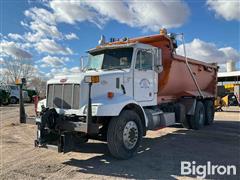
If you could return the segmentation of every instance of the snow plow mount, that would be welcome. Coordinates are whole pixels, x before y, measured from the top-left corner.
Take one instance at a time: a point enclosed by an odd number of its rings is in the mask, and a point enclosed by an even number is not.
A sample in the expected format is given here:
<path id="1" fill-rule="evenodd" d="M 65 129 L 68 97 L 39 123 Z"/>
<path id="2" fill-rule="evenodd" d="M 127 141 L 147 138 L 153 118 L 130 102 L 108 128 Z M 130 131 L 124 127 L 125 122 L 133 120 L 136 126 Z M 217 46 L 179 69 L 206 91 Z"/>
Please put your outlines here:
<path id="1" fill-rule="evenodd" d="M 75 146 L 75 142 L 79 141 L 80 139 L 84 139 L 87 135 L 96 134 L 99 132 L 99 124 L 94 123 L 90 123 L 90 122 L 86 120 L 86 117 L 72 116 L 59 115 L 54 108 L 50 109 L 47 108 L 42 111 L 39 118 L 38 116 L 36 119 L 36 123 L 38 127 L 37 132 L 37 138 L 34 143 L 36 148 L 37 147 L 41 147 L 51 149 L 57 149 L 59 153 L 60 152 L 64 152 L 65 153 L 71 151 Z"/>

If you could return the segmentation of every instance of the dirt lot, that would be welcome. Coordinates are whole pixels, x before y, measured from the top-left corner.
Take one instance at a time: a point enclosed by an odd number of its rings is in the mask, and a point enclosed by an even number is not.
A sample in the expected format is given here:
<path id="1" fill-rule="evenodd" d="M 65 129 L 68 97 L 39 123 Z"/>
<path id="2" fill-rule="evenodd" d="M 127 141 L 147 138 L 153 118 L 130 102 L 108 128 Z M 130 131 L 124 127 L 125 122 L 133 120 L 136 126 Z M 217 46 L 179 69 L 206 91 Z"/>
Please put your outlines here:
<path id="1" fill-rule="evenodd" d="M 139 149 L 137 155 L 132 159 L 123 161 L 117 160 L 110 156 L 105 143 L 97 141 L 91 141 L 87 144 L 83 144 L 79 151 L 65 154 L 59 154 L 52 150 L 34 148 L 33 142 L 34 142 L 36 131 L 35 125 L 23 124 L 18 124 L 18 108 L 14 106 L 0 107 L 0 135 L 1 139 L 0 148 L 1 155 L 0 158 L 1 166 L 0 179 L 106 179 L 110 178 L 115 179 L 123 178 L 132 179 L 178 179 L 193 178 L 196 176 L 184 177 L 180 176 L 180 161 L 196 161 L 196 164 L 205 164 L 210 160 L 212 164 L 225 165 L 236 165 L 238 175 L 240 170 L 240 108 L 235 108 L 225 109 L 230 112 L 218 112 L 215 116 L 216 121 L 212 126 L 208 126 L 201 130 L 195 131 L 189 130 L 179 127 L 171 127 L 156 131 L 148 132 L 147 136 L 143 139 L 142 145 Z M 238 176 L 217 176 L 209 177 L 207 178 L 222 179 L 239 179 Z M 33 114 L 33 105 L 27 105 L 26 110 L 30 115 Z"/>

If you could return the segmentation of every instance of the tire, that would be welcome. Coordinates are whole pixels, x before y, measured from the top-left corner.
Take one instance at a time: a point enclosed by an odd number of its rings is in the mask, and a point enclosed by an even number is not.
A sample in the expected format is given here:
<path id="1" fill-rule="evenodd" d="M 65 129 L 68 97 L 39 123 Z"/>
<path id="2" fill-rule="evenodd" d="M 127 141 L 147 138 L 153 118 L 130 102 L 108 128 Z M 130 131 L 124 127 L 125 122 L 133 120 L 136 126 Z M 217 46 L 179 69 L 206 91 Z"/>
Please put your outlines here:
<path id="1" fill-rule="evenodd" d="M 142 139 L 143 133 L 143 128 L 141 122 L 141 120 L 137 113 L 131 110 L 125 110 L 117 117 L 113 117 L 110 121 L 108 128 L 107 135 L 108 148 L 112 156 L 118 159 L 127 159 L 131 158 L 136 151 L 140 144 Z"/>
<path id="2" fill-rule="evenodd" d="M 5 98 L 7 99 L 0 99 L 0 106 L 3 106 L 1 105 L 5 106 L 9 105 L 9 99 Z"/>
<path id="3" fill-rule="evenodd" d="M 214 114 L 215 112 L 213 100 L 206 100 L 205 102 L 204 100 L 205 114 L 205 125 L 211 125 L 214 121 Z"/>
<path id="4" fill-rule="evenodd" d="M 18 103 L 18 99 L 15 97 L 11 97 L 10 99 L 10 103 L 13 104 L 17 104 Z"/>
<path id="5" fill-rule="evenodd" d="M 198 130 L 202 128 L 203 126 L 204 128 L 205 122 L 205 109 L 203 103 L 201 101 L 197 101 L 195 109 L 195 111 L 194 115 L 190 116 L 189 117 L 190 124 L 192 129 Z"/>
<path id="6" fill-rule="evenodd" d="M 6 102 L 2 102 L 2 105 L 6 106 L 9 105 L 9 100 L 4 101 Z"/>

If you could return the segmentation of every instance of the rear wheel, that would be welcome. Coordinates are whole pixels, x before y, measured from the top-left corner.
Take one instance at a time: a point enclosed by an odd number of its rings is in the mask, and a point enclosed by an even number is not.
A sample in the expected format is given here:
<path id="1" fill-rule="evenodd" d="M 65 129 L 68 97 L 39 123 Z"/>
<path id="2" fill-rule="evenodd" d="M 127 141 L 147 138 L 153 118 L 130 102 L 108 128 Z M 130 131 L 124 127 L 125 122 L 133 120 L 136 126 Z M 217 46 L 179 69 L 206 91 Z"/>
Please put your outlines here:
<path id="1" fill-rule="evenodd" d="M 204 102 L 205 112 L 205 118 L 206 116 L 205 121 L 205 125 L 209 125 L 213 123 L 214 119 L 214 113 L 215 113 L 213 100 L 207 100 Z"/>
<path id="2" fill-rule="evenodd" d="M 190 116 L 189 115 L 189 119 L 191 126 L 191 128 L 197 130 L 202 128 L 203 126 L 204 128 L 205 122 L 205 109 L 203 103 L 200 101 L 199 100 L 196 104 L 195 111 L 194 115 Z"/>
<path id="3" fill-rule="evenodd" d="M 142 139 L 143 134 L 143 130 L 140 118 L 136 112 L 129 110 L 125 110 L 117 117 L 113 117 L 110 122 L 108 128 L 107 137 L 108 147 L 111 154 L 115 157 L 119 159 L 127 159 L 131 158 L 139 146 L 140 143 Z"/>

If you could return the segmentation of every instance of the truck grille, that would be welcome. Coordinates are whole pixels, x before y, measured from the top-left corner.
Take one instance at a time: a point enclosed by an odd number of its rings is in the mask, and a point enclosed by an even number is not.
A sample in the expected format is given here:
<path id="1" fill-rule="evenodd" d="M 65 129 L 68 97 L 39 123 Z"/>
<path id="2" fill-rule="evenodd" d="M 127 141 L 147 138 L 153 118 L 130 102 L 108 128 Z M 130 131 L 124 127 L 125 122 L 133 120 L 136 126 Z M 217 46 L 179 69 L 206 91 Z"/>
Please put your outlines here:
<path id="1" fill-rule="evenodd" d="M 79 109 L 80 95 L 80 85 L 78 84 L 50 84 L 49 86 L 48 84 L 47 101 L 47 107 L 53 108 L 70 109 Z"/>

